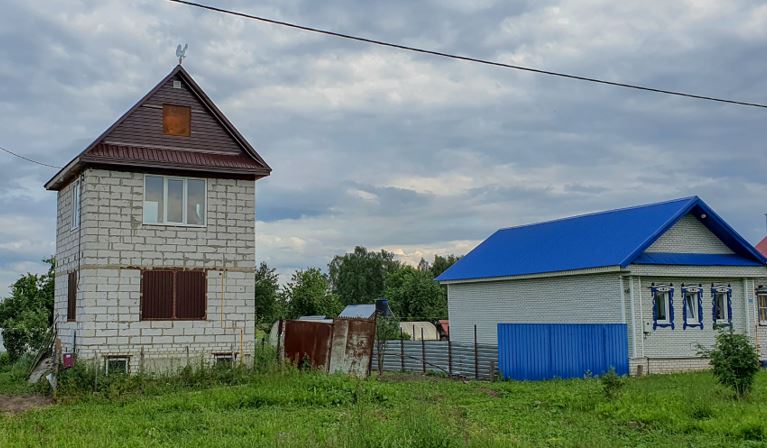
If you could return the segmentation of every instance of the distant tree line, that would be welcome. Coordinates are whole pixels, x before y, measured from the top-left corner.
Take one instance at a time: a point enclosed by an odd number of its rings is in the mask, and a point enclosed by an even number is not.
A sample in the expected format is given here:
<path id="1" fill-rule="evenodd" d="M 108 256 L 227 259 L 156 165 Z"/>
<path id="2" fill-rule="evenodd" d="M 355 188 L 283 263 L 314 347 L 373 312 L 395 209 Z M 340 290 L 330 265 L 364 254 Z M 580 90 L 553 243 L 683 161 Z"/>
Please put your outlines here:
<path id="1" fill-rule="evenodd" d="M 432 321 L 447 317 L 447 299 L 446 288 L 436 283 L 434 279 L 460 258 L 454 255 L 441 256 L 436 254 L 432 262 L 422 259 L 415 268 L 398 261 L 393 253 L 385 251 L 370 251 L 358 245 L 352 252 L 336 256 L 330 261 L 326 274 L 316 267 L 294 271 L 289 282 L 280 287 L 276 270 L 265 263 L 260 264 L 256 273 L 256 311 L 257 321 L 262 324 L 269 324 L 280 318 L 296 318 L 303 315 L 318 315 L 335 316 L 348 304 L 371 304 L 380 298 L 388 299 L 392 310 L 400 320 L 423 320 Z"/>

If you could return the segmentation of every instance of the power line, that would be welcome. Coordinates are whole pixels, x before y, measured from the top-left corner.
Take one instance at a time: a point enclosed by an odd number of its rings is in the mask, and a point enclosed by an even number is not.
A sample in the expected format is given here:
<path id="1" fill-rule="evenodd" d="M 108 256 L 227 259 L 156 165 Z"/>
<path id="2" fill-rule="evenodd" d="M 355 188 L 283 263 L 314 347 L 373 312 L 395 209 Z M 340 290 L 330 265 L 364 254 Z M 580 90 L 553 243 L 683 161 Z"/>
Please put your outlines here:
<path id="1" fill-rule="evenodd" d="M 43 166 L 51 168 L 58 169 L 62 168 L 61 166 L 57 166 L 38 161 L 22 155 L 16 153 L 1 146 L 0 145 L 0 150 L 1 150 L 11 155 L 23 160 L 37 164 Z"/>
<path id="2" fill-rule="evenodd" d="M 306 31 L 382 46 L 448 58 L 517 70 L 593 83 L 683 97 L 751 107 L 767 108 L 767 104 L 748 102 L 662 89 L 639 85 L 605 80 L 601 79 L 546 70 L 510 64 L 489 60 L 431 50 L 346 34 L 332 31 L 263 17 L 185 0 L 168 0 L 173 2 L 212 11 Z"/>

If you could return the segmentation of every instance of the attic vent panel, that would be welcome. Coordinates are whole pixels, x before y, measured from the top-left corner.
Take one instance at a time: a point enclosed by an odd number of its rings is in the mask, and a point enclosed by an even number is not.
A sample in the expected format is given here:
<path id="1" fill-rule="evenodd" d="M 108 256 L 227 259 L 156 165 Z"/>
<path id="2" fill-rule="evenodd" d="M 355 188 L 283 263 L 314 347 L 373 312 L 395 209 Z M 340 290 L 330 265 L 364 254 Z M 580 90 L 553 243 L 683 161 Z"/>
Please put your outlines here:
<path id="1" fill-rule="evenodd" d="M 177 80 L 174 80 L 172 84 L 172 87 L 175 89 L 180 89 L 182 88 L 182 84 L 181 81 Z"/>
<path id="2" fill-rule="evenodd" d="M 187 106 L 181 106 L 165 104 L 163 106 L 163 131 L 165 135 L 182 136 L 190 136 L 191 128 L 191 108 Z"/>

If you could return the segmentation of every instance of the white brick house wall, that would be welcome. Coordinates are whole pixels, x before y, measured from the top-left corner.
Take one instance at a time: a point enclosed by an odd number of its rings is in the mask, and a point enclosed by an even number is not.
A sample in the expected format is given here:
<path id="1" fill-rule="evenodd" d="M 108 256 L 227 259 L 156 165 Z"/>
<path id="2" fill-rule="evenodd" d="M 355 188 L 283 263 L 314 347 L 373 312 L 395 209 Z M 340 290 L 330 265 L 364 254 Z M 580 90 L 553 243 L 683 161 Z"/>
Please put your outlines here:
<path id="1" fill-rule="evenodd" d="M 144 173 L 87 169 L 83 174 L 81 229 L 71 232 L 71 185 L 59 191 L 58 214 L 57 258 L 55 302 L 55 310 L 64 351 L 76 350 L 80 359 L 101 361 L 107 355 L 130 355 L 131 369 L 138 369 L 142 359 L 144 368 L 171 367 L 200 359 L 211 361 L 214 352 L 239 352 L 241 340 L 245 359 L 252 353 L 254 341 L 255 199 L 255 180 L 207 178 L 207 225 L 203 228 L 143 224 L 143 203 Z M 177 321 L 142 321 L 140 315 L 141 269 L 160 267 L 205 269 L 207 273 L 207 316 L 205 320 Z M 67 272 L 78 267 L 76 256 L 78 238 L 82 253 L 76 323 L 66 323 Z"/>
<path id="2" fill-rule="evenodd" d="M 448 306 L 451 340 L 468 343 L 473 342 L 473 325 L 477 325 L 478 343 L 497 344 L 497 323 L 620 323 L 624 321 L 620 300 L 620 283 L 618 273 L 605 274 L 593 274 L 506 281 L 448 284 Z"/>

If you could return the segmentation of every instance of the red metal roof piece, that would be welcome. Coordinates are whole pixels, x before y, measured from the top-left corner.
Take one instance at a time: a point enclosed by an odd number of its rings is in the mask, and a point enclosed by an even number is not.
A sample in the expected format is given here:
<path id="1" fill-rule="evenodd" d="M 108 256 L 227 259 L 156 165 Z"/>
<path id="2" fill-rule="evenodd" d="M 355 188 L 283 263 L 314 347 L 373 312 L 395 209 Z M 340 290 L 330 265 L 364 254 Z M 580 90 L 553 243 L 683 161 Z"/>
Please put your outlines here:
<path id="1" fill-rule="evenodd" d="M 265 168 L 251 157 L 243 153 L 235 154 L 225 154 L 158 148 L 100 143 L 87 151 L 82 157 L 84 161 L 96 163 L 134 163 L 138 165 L 147 165 L 172 168 L 209 169 L 214 168 L 241 171 L 261 171 Z"/>
<path id="2" fill-rule="evenodd" d="M 764 237 L 755 247 L 760 253 L 766 257 L 767 257 L 767 236 Z"/>

